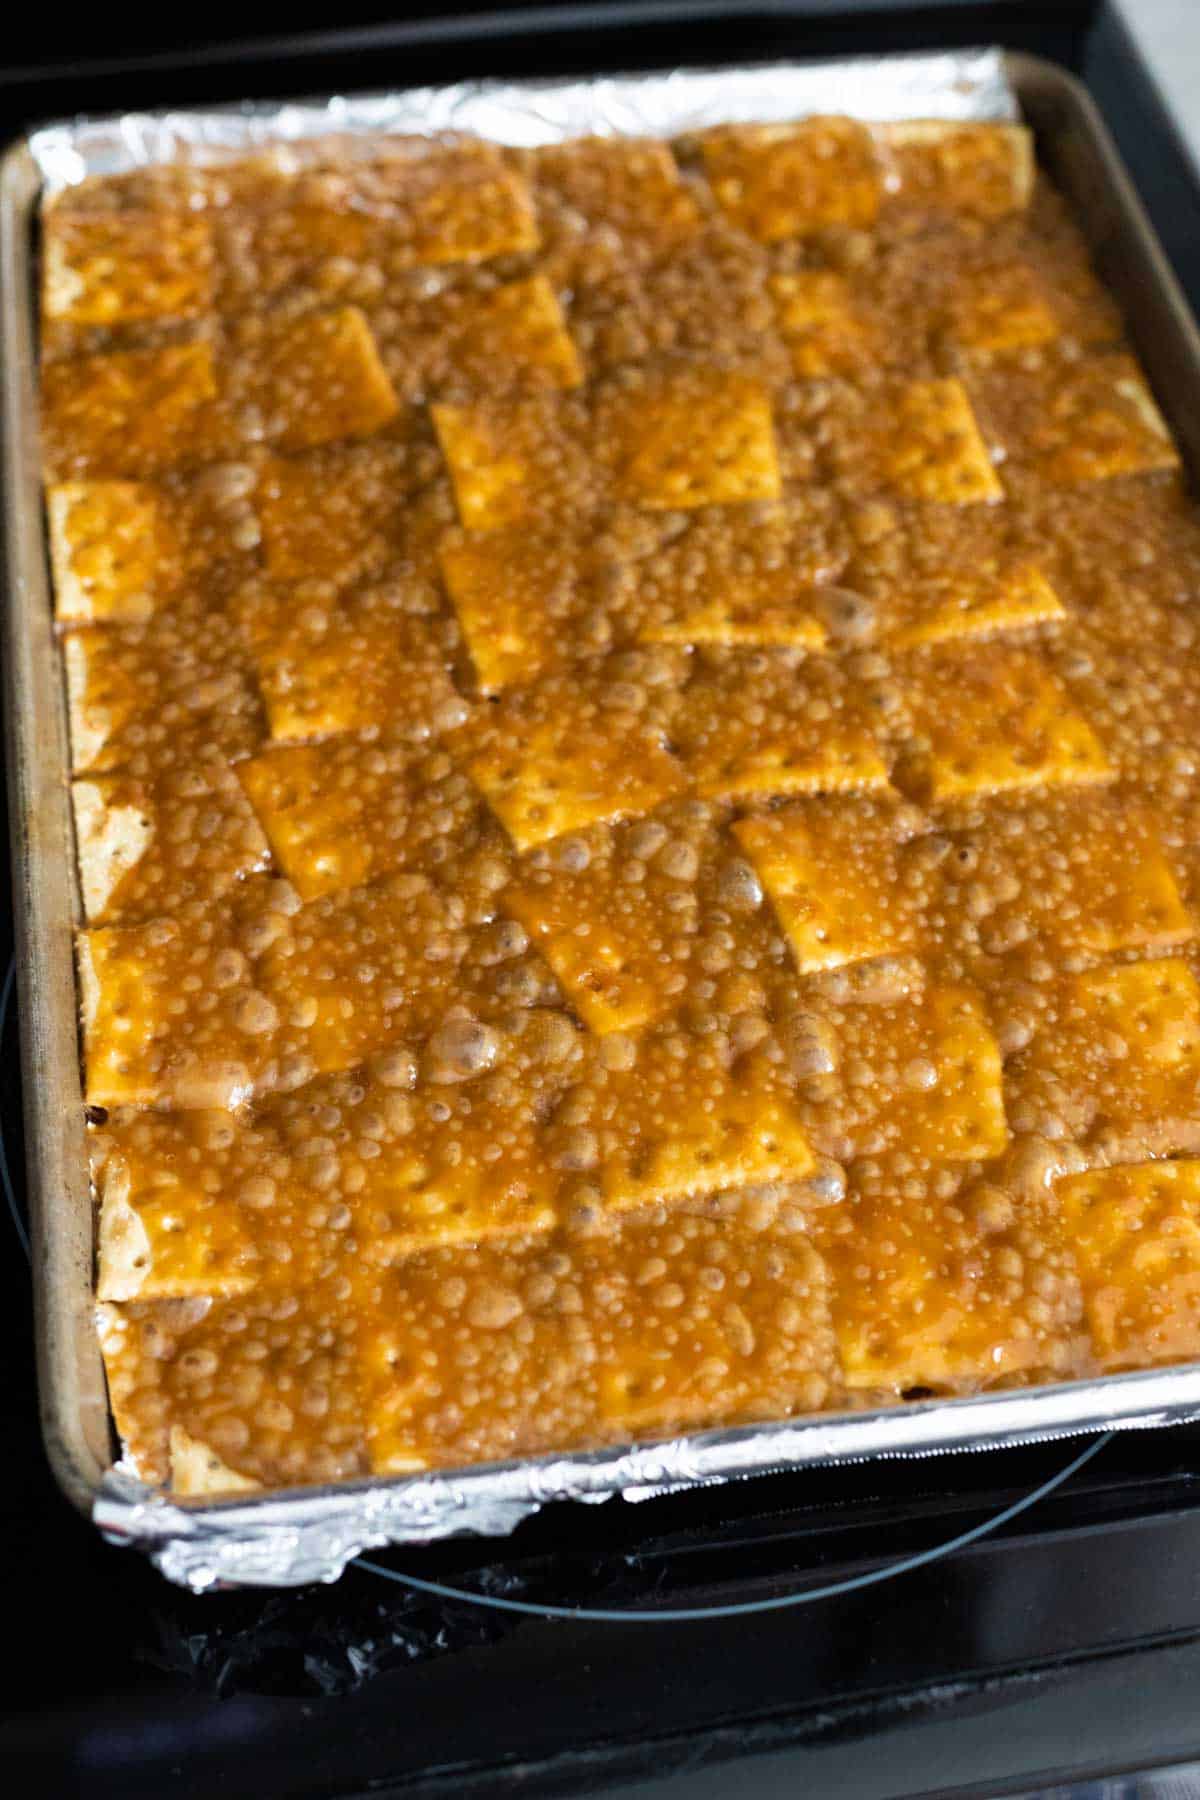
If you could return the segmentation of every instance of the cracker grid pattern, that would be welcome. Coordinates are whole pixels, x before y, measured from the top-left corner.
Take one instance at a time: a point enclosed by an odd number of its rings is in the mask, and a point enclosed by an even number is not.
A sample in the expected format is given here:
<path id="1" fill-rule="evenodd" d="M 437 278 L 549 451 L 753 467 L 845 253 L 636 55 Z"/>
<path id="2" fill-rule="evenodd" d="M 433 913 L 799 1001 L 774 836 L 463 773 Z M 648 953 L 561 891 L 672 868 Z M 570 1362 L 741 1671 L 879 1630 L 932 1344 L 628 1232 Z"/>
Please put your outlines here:
<path id="1" fill-rule="evenodd" d="M 118 1423 L 142 1471 L 186 1494 L 391 1472 L 927 1392 L 956 1392 L 1180 1357 L 1200 1349 L 1194 1164 L 1200 1144 L 1200 1008 L 1195 971 L 1195 710 L 1181 690 L 1200 537 L 1169 433 L 1023 127 L 813 121 L 723 128 L 677 144 L 595 141 L 524 153 L 468 143 L 316 149 L 289 173 L 270 164 L 87 186 L 49 211 L 43 308 L 48 518 L 66 670 L 84 917 L 77 951 L 100 1238 L 102 1335 Z"/>

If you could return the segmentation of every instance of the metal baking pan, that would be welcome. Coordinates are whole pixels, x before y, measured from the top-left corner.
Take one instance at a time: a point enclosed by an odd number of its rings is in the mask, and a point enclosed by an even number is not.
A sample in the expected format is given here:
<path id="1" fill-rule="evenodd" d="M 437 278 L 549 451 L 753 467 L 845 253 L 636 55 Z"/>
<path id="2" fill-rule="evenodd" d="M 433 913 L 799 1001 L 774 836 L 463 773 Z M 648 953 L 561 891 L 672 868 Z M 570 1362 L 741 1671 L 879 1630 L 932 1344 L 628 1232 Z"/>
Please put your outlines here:
<path id="1" fill-rule="evenodd" d="M 789 118 L 817 109 L 877 117 L 1025 117 L 1036 133 L 1039 155 L 1072 203 L 1101 273 L 1125 311 L 1131 336 L 1195 479 L 1200 469 L 1200 334 L 1097 110 L 1083 86 L 1057 66 L 1035 57 L 980 51 L 829 65 L 782 65 L 565 82 L 466 86 L 404 94 L 62 124 L 15 145 L 0 164 L 0 339 L 7 592 L 5 706 L 41 1409 L 49 1459 L 64 1490 L 114 1540 L 139 1544 L 171 1579 L 200 1590 L 222 1582 L 288 1585 L 335 1577 L 362 1548 L 466 1533 L 503 1534 L 552 1499 L 645 1498 L 665 1491 L 806 1466 L 1007 1446 L 1109 1427 L 1159 1427 L 1200 1420 L 1200 1363 L 1044 1387 L 699 1433 L 664 1442 L 220 1501 L 182 1501 L 149 1492 L 113 1460 L 115 1447 L 93 1314 L 93 1206 L 87 1171 L 72 946 L 78 911 L 69 807 L 67 737 L 42 516 L 37 430 L 35 272 L 37 207 L 47 185 L 172 154 L 185 144 L 215 151 L 324 130 L 463 128 L 515 142 L 545 142 L 596 129 L 668 133 L 725 118 Z"/>

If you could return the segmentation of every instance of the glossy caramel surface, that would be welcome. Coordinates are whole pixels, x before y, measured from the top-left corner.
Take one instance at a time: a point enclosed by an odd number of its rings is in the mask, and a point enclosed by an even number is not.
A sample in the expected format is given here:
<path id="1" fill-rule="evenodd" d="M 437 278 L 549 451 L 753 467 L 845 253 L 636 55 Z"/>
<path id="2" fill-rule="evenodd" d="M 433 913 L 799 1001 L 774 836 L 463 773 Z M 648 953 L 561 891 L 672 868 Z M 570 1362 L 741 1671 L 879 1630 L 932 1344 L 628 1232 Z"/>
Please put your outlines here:
<path id="1" fill-rule="evenodd" d="M 69 704 L 82 905 L 77 955 L 99 1236 L 100 1327 L 119 1430 L 145 1478 L 195 1493 L 409 1470 L 1189 1358 L 1200 1352 L 1199 702 L 1194 674 L 1200 526 L 1173 444 L 1073 226 L 1018 128 L 814 120 L 658 143 L 597 140 L 517 153 L 471 141 L 315 143 L 220 168 L 164 167 L 67 190 L 44 216 L 43 411 L 48 521 Z"/>

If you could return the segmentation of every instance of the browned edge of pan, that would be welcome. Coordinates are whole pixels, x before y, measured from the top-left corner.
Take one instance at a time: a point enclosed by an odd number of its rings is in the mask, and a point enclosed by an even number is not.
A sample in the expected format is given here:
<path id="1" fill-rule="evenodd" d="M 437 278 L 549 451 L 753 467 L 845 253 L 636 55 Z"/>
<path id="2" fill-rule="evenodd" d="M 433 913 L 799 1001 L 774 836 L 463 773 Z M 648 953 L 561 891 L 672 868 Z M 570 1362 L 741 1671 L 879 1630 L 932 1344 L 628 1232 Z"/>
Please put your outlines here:
<path id="1" fill-rule="evenodd" d="M 113 1454 L 107 1392 L 93 1314 L 93 1218 L 82 1103 L 73 948 L 76 901 L 65 712 L 46 560 L 37 444 L 36 341 L 33 265 L 39 175 L 29 151 L 19 143 L 0 162 L 0 395 L 2 399 L 5 561 L 5 719 L 17 988 L 19 999 L 38 1378 L 43 1435 L 54 1474 L 71 1501 L 85 1511 Z"/>

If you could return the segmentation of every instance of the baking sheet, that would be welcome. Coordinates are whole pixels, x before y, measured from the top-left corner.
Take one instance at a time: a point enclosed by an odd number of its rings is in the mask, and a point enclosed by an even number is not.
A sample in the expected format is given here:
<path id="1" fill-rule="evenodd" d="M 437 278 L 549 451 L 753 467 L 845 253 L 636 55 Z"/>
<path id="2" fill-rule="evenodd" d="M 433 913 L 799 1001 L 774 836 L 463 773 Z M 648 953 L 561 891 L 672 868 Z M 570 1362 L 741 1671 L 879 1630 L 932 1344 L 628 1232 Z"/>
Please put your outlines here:
<path id="1" fill-rule="evenodd" d="M 315 136 L 473 132 L 510 145 L 539 145 L 585 134 L 671 135 L 726 121 L 776 121 L 827 111 L 878 120 L 924 117 L 971 121 L 1032 115 L 1045 151 L 1098 247 L 1120 250 L 1117 287 L 1153 381 L 1195 467 L 1200 449 L 1200 338 L 1099 120 L 1082 89 L 1050 65 L 984 48 L 960 53 L 529 83 L 474 83 L 435 89 L 66 122 L 45 128 L 8 155 L 0 182 L 0 247 L 10 579 L 8 728 L 27 1080 L 40 1370 L 48 1445 L 61 1481 L 113 1541 L 139 1545 L 171 1580 L 200 1591 L 227 1582 L 277 1586 L 336 1579 L 352 1556 L 369 1547 L 470 1533 L 502 1535 L 551 1500 L 642 1499 L 668 1491 L 807 1465 L 994 1448 L 1114 1426 L 1160 1426 L 1200 1419 L 1200 1366 L 1154 1370 L 1072 1384 L 700 1433 L 652 1444 L 219 1501 L 184 1502 L 147 1490 L 126 1466 L 105 1467 L 102 1370 L 91 1319 L 91 1202 L 87 1187 L 70 947 L 74 905 L 61 696 L 41 517 L 34 397 L 33 237 L 38 200 L 88 178 L 165 161 L 211 162 L 274 146 L 284 161 Z"/>

